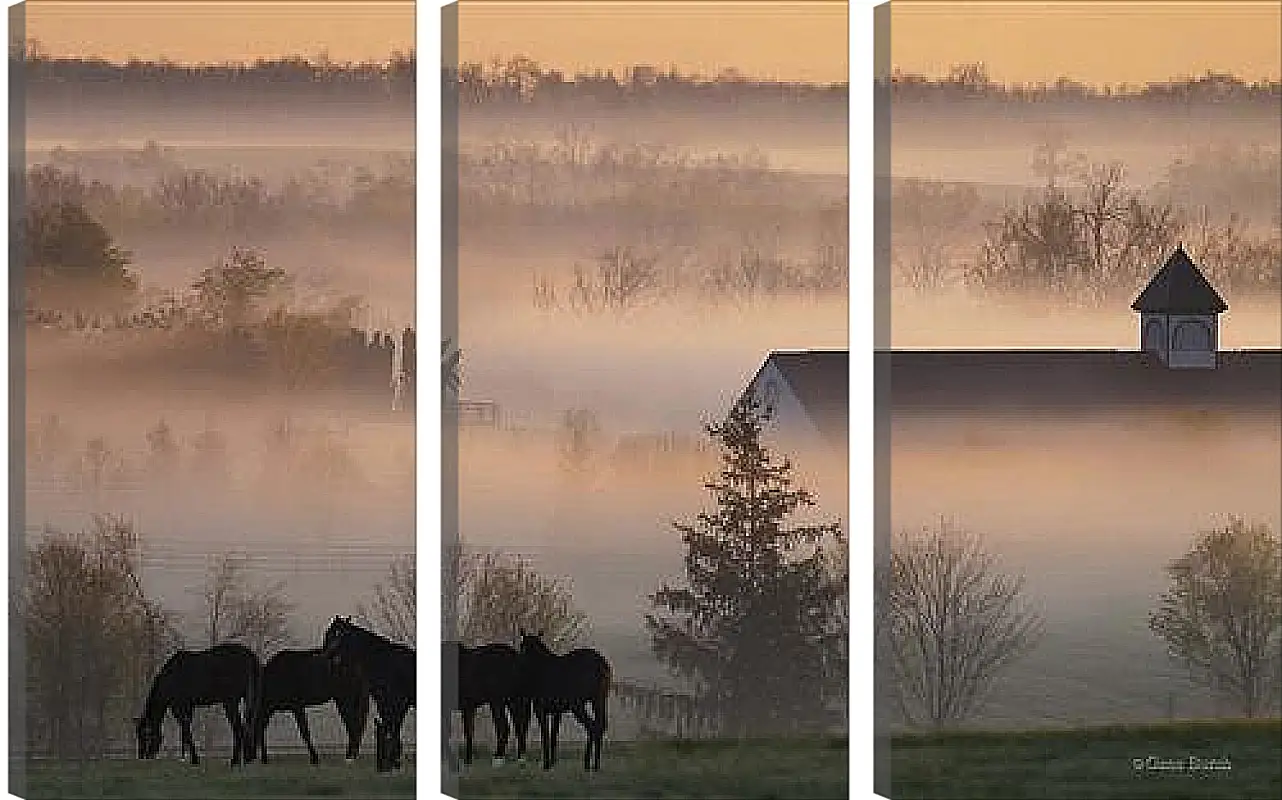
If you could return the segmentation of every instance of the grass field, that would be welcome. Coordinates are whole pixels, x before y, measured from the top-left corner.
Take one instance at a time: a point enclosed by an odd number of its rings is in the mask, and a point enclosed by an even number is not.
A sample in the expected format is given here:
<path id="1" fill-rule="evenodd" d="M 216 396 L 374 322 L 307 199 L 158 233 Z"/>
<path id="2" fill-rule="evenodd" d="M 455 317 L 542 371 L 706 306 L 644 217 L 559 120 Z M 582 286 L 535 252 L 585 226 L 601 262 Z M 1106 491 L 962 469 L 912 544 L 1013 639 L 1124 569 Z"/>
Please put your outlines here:
<path id="1" fill-rule="evenodd" d="M 842 800 L 848 796 L 848 759 L 845 739 L 796 741 L 605 742 L 601 773 L 586 774 L 582 767 L 582 742 L 563 742 L 557 767 L 547 773 L 535 762 L 492 767 L 484 741 L 472 766 L 467 768 L 450 794 L 463 798 L 629 798 L 710 798 Z M 390 798 L 415 796 L 414 767 L 391 777 L 376 776 L 369 759 L 350 765 L 330 755 L 317 767 L 311 767 L 304 756 L 291 756 L 265 766 L 258 764 L 234 771 L 221 759 L 208 759 L 197 768 L 172 760 L 115 760 L 83 765 L 39 761 L 28 764 L 26 798 L 271 798 L 334 797 Z"/>
<path id="2" fill-rule="evenodd" d="M 965 733 L 895 737 L 892 741 L 892 797 L 896 800 L 935 800 L 989 798 L 1090 800 L 1148 798 L 1155 800 L 1244 800 L 1282 797 L 1282 721 L 1218 722 L 1109 727 L 1020 733 Z M 1160 758 L 1163 769 L 1136 769 L 1135 759 Z M 1209 769 L 1206 759 L 1228 759 L 1229 769 Z M 1201 761 L 1189 770 L 1190 755 Z"/>
<path id="3" fill-rule="evenodd" d="M 676 798 L 731 798 L 757 800 L 794 798 L 812 800 L 849 797 L 847 740 L 841 739 L 826 740 L 605 742 L 600 773 L 585 774 L 582 764 L 582 742 L 563 743 L 558 749 L 558 763 L 549 774 L 533 761 L 523 765 L 508 764 L 498 768 L 490 766 L 487 750 L 459 778 L 456 796 L 465 800 L 481 798 L 577 798 L 642 800 Z"/>
<path id="4" fill-rule="evenodd" d="M 173 800 L 255 797 L 260 798 L 411 798 L 415 796 L 415 771 L 411 762 L 399 773 L 386 776 L 376 775 L 372 757 L 364 757 L 358 762 L 348 763 L 333 755 L 325 756 L 319 766 L 309 765 L 306 755 L 279 757 L 267 765 L 257 764 L 233 770 L 224 758 L 206 758 L 196 767 L 170 759 L 147 761 L 121 759 L 81 764 L 46 761 L 28 763 L 25 798 L 165 798 Z"/>

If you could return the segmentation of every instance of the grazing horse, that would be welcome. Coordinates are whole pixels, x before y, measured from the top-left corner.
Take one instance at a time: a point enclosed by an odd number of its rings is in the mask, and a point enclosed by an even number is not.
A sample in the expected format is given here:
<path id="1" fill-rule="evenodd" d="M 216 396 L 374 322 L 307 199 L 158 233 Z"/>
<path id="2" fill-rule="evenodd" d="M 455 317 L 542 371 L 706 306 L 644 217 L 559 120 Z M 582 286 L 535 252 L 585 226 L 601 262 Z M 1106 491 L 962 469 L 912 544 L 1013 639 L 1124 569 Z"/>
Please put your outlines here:
<path id="1" fill-rule="evenodd" d="M 364 734 L 369 708 L 369 689 L 360 674 L 325 657 L 321 649 L 306 650 L 284 650 L 271 657 L 264 667 L 262 688 L 254 724 L 254 731 L 261 761 L 267 764 L 266 728 L 272 716 L 279 711 L 291 711 L 299 731 L 307 747 L 312 765 L 318 764 L 319 759 L 311 737 L 305 707 L 322 705 L 333 700 L 348 734 L 347 760 L 358 758 L 361 740 Z"/>
<path id="2" fill-rule="evenodd" d="M 561 716 L 566 711 L 571 712 L 588 733 L 588 740 L 584 756 L 584 769 L 599 771 L 602 746 L 608 719 L 607 705 L 612 675 L 609 663 L 601 653 L 592 648 L 578 648 L 564 655 L 555 655 L 543 641 L 541 635 L 521 632 L 520 665 L 525 694 L 531 698 L 534 712 L 539 721 L 544 770 L 554 766 Z M 593 705 L 593 716 L 587 715 L 588 702 Z"/>
<path id="3" fill-rule="evenodd" d="M 516 649 L 506 644 L 492 644 L 471 648 L 456 642 L 445 642 L 442 646 L 443 674 L 447 682 L 456 681 L 458 695 L 443 704 L 445 741 L 448 748 L 449 719 L 455 709 L 462 712 L 464 733 L 464 764 L 471 765 L 473 756 L 475 711 L 482 706 L 489 706 L 497 738 L 493 761 L 500 764 L 506 756 L 508 739 L 510 733 L 509 716 L 516 733 L 517 760 L 524 759 L 530 716 L 530 699 L 522 693 L 519 668 L 519 655 Z"/>
<path id="4" fill-rule="evenodd" d="M 387 746 L 378 748 L 391 754 L 390 758 L 378 757 L 378 771 L 399 767 L 400 733 L 405 715 L 416 700 L 415 651 L 407 645 L 396 643 L 352 623 L 350 619 L 335 616 L 325 634 L 323 650 L 327 657 L 346 667 L 354 668 L 367 683 L 379 717 L 376 726 L 377 741 L 386 742 Z"/>
<path id="5" fill-rule="evenodd" d="M 135 719 L 139 759 L 154 759 L 162 743 L 162 720 L 168 710 L 180 726 L 182 751 L 190 753 L 190 764 L 197 765 L 199 761 L 192 735 L 191 725 L 195 708 L 221 703 L 233 733 L 232 766 L 253 761 L 253 742 L 250 724 L 261 688 L 262 667 L 256 654 L 240 644 L 221 644 L 204 651 L 179 650 L 167 660 L 154 679 L 141 716 Z M 240 706 L 243 700 L 246 712 L 242 718 Z"/>

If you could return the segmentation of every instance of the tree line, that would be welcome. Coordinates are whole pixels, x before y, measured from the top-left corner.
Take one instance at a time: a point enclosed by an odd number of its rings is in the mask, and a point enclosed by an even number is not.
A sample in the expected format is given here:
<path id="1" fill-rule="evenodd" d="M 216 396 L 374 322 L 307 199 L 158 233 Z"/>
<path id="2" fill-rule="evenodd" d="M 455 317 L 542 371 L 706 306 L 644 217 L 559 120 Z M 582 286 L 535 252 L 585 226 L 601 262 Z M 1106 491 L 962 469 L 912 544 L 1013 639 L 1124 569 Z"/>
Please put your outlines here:
<path id="1" fill-rule="evenodd" d="M 11 74 L 22 76 L 29 90 L 52 89 L 61 84 L 81 84 L 108 83 L 124 89 L 170 83 L 188 90 L 227 91 L 248 88 L 281 88 L 329 91 L 348 88 L 367 93 L 374 87 L 404 84 L 409 91 L 400 94 L 412 102 L 416 75 L 416 54 L 413 49 L 390 52 L 384 60 L 336 61 L 324 55 L 317 57 L 287 55 L 244 62 L 231 61 L 199 64 L 132 58 L 120 63 L 101 58 L 51 54 L 39 39 L 29 38 L 10 45 L 9 57 Z"/>
<path id="2" fill-rule="evenodd" d="M 77 434 L 57 414 L 49 414 L 27 428 L 24 445 L 29 477 L 59 481 L 67 487 L 92 493 L 144 485 L 169 485 L 187 475 L 199 478 L 205 487 L 228 478 L 232 472 L 236 442 L 219 426 L 208 421 L 202 426 L 184 432 L 162 416 L 135 438 Z M 319 425 L 308 425 L 284 416 L 261 430 L 253 440 L 265 444 L 262 454 L 264 470 L 277 478 L 298 480 L 300 487 L 324 487 L 327 493 L 368 486 L 367 479 L 345 434 Z"/>
<path id="3" fill-rule="evenodd" d="M 83 330 L 88 320 L 105 316 L 124 330 L 166 332 L 172 344 L 153 366 L 208 370 L 218 374 L 263 374 L 291 389 L 349 385 L 391 391 L 397 343 L 402 346 L 401 372 L 412 375 L 413 331 L 370 339 L 356 325 L 363 303 L 350 295 L 319 309 L 292 308 L 288 301 L 294 277 L 267 262 L 265 255 L 255 248 L 235 247 L 214 265 L 203 270 L 189 286 L 140 305 L 140 278 L 133 267 L 131 254 L 119 247 L 105 227 L 91 215 L 73 191 L 30 198 L 16 228 L 16 263 L 21 265 L 28 325 L 67 329 L 70 324 Z"/>
<path id="4" fill-rule="evenodd" d="M 1235 105 L 1265 108 L 1274 107 L 1282 97 L 1282 81 L 1269 79 L 1249 80 L 1224 72 L 1209 71 L 1202 75 L 1174 77 L 1165 81 L 1153 81 L 1140 84 L 1092 85 L 1063 75 L 1052 81 L 1002 83 L 993 80 L 982 62 L 953 64 L 946 75 L 933 77 L 896 68 L 890 75 L 877 80 L 878 88 L 887 92 L 892 101 L 905 103 L 962 101 L 1010 104 L 1078 104 L 1096 108 L 1126 104 L 1141 107 L 1159 107 L 1175 105 Z"/>
<path id="5" fill-rule="evenodd" d="M 668 253 L 652 248 L 617 246 L 604 251 L 589 264 L 575 264 L 567 281 L 539 272 L 533 276 L 532 303 L 539 311 L 585 315 L 625 315 L 635 310 L 685 297 L 706 304 L 749 304 L 765 300 L 785 298 L 844 298 L 849 286 L 848 250 L 843 244 L 816 248 L 811 257 L 798 259 L 751 247 L 743 247 L 737 252 L 709 259 L 686 253 Z"/>
<path id="6" fill-rule="evenodd" d="M 705 102 L 723 103 L 758 101 L 841 105 L 848 101 L 848 86 L 845 82 L 825 84 L 753 78 L 729 66 L 714 76 L 681 73 L 672 67 L 662 68 L 645 64 L 635 65 L 618 74 L 612 69 L 599 69 L 568 74 L 520 54 L 509 56 L 495 56 L 484 62 L 467 62 L 443 68 L 443 80 L 446 86 L 456 89 L 459 102 L 465 106 L 525 104 L 530 105 L 556 105 L 577 101 L 606 105 L 620 105 L 645 102 L 682 104 Z"/>
<path id="7" fill-rule="evenodd" d="M 1245 294 L 1274 294 L 1282 288 L 1282 223 L 1275 190 L 1262 188 L 1278 178 L 1279 157 L 1257 150 L 1203 149 L 1172 164 L 1166 180 L 1146 192 L 1128 185 L 1126 165 L 1118 161 L 1096 162 L 1070 151 L 1064 137 L 1052 137 L 1034 151 L 1033 168 L 1045 187 L 1001 208 L 995 218 L 983 219 L 984 204 L 975 186 L 917 179 L 903 180 L 893 191 L 891 212 L 894 268 L 901 283 L 919 289 L 937 289 L 955 282 L 979 290 L 1048 292 L 1088 304 L 1115 301 L 1118 295 L 1139 290 L 1180 241 L 1220 290 Z M 1253 221 L 1234 210 L 1243 197 L 1256 206 Z M 968 255 L 966 240 L 979 242 Z"/>
<path id="8" fill-rule="evenodd" d="M 390 157 L 382 173 L 356 166 L 347 177 L 345 186 L 340 186 L 331 170 L 317 168 L 304 175 L 292 175 L 274 187 L 258 176 L 225 175 L 209 170 L 183 167 L 153 141 L 144 146 L 135 158 L 147 177 L 141 185 L 126 181 L 119 185 L 84 176 L 77 168 L 80 157 L 59 148 L 52 152 L 52 163 L 34 166 L 21 173 L 21 184 L 13 189 L 30 207 L 45 208 L 58 204 L 80 206 L 116 233 L 146 233 L 158 231 L 224 231 L 243 234 L 272 232 L 296 225 L 339 226 L 385 230 L 389 227 L 413 226 L 415 204 L 415 168 L 413 156 Z"/>

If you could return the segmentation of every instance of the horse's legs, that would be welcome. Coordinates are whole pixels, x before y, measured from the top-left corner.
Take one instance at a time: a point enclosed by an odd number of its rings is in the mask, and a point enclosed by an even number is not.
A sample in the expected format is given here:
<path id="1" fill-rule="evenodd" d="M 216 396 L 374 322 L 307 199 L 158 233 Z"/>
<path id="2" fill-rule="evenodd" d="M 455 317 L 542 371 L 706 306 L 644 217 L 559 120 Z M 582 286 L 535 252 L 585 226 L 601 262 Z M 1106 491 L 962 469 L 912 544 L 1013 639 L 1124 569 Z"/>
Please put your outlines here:
<path id="1" fill-rule="evenodd" d="M 598 725 L 596 720 L 588 716 L 586 702 L 582 702 L 570 707 L 572 714 L 584 729 L 587 736 L 584 754 L 584 769 L 590 771 L 596 738 L 596 732 Z"/>
<path id="2" fill-rule="evenodd" d="M 392 764 L 395 769 L 400 769 L 402 766 L 402 745 L 401 734 L 404 719 L 408 711 L 409 706 L 406 704 L 399 707 L 395 712 L 392 733 Z"/>
<path id="3" fill-rule="evenodd" d="M 447 768 L 456 771 L 458 766 L 456 754 L 451 745 L 451 726 L 453 710 L 442 707 L 442 746 Z"/>
<path id="4" fill-rule="evenodd" d="M 469 766 L 472 762 L 473 752 L 474 717 L 476 706 L 469 703 L 463 710 L 464 748 L 464 764 Z"/>
<path id="5" fill-rule="evenodd" d="M 502 763 L 506 756 L 507 746 L 510 730 L 505 702 L 496 699 L 489 704 L 496 735 L 496 746 L 492 757 L 495 763 Z"/>
<path id="6" fill-rule="evenodd" d="M 310 763 L 316 766 L 319 762 L 319 758 L 310 735 L 310 731 L 305 708 L 301 706 L 295 706 L 292 711 L 298 730 L 306 745 L 308 750 Z"/>
<path id="7" fill-rule="evenodd" d="M 528 730 L 530 719 L 530 702 L 520 699 L 513 700 L 509 699 L 508 707 L 516 737 L 516 757 L 519 762 L 524 760 L 527 743 Z"/>
<path id="8" fill-rule="evenodd" d="M 344 717 L 348 734 L 348 746 L 346 758 L 350 760 L 358 759 L 361 742 L 368 718 L 369 708 L 369 696 L 365 693 L 360 693 L 355 701 L 349 704 L 349 708 Z"/>
<path id="9" fill-rule="evenodd" d="M 606 729 L 605 721 L 607 712 L 605 705 L 608 701 L 608 697 L 599 697 L 592 700 L 593 710 L 594 732 L 596 740 L 594 755 L 594 770 L 599 772 L 604 736 Z"/>
<path id="10" fill-rule="evenodd" d="M 242 757 L 248 749 L 242 724 L 238 701 L 225 701 L 223 705 L 226 717 L 231 728 L 233 741 L 233 751 L 231 765 L 236 766 L 242 763 Z"/>
<path id="11" fill-rule="evenodd" d="M 563 711 L 558 709 L 551 714 L 550 731 L 550 761 L 551 765 L 555 765 L 556 759 L 560 724 Z"/>
<path id="12" fill-rule="evenodd" d="M 191 730 L 193 711 L 190 707 L 181 709 L 173 709 L 174 717 L 179 722 L 182 746 L 190 755 L 190 762 L 193 766 L 198 765 L 199 760 Z"/>
<path id="13" fill-rule="evenodd" d="M 539 725 L 543 768 L 546 770 L 551 768 L 551 745 L 549 728 L 550 720 L 550 714 L 541 708 L 536 708 L 535 713 L 537 717 Z"/>
<path id="14" fill-rule="evenodd" d="M 259 753 L 259 759 L 261 763 L 268 764 L 268 757 L 265 733 L 269 722 L 275 711 L 264 707 L 261 717 L 256 720 L 255 731 L 255 740 Z"/>

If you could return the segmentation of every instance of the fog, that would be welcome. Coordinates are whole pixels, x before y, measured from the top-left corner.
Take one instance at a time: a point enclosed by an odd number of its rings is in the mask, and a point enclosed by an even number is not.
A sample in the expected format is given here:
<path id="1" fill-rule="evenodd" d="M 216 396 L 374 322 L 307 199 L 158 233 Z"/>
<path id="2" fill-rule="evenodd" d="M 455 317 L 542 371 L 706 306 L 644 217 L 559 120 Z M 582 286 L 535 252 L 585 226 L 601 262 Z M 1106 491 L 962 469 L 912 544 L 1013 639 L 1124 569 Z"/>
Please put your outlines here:
<path id="1" fill-rule="evenodd" d="M 1123 298 L 1109 307 L 1085 308 L 1042 297 L 1013 295 L 997 298 L 979 296 L 957 289 L 923 292 L 905 289 L 894 292 L 891 304 L 891 346 L 897 349 L 973 349 L 984 348 L 1011 349 L 1136 349 L 1139 344 L 1138 316 L 1128 307 L 1133 297 Z M 1276 348 L 1282 345 L 1282 301 L 1250 296 L 1240 301 L 1230 296 L 1225 298 L 1231 308 L 1220 316 L 1220 344 L 1223 349 Z"/>
<path id="2" fill-rule="evenodd" d="M 1047 639 L 995 686 L 993 699 L 976 723 L 1016 725 L 1150 719 L 1166 716 L 1170 692 L 1175 694 L 1176 716 L 1209 716 L 1224 712 L 1205 691 L 1194 688 L 1165 655 L 1165 646 L 1147 630 L 1147 615 L 1166 586 L 1165 565 L 1187 552 L 1197 533 L 1226 523 L 1231 514 L 1278 529 L 1282 519 L 1282 427 L 1275 410 L 1249 414 L 1188 414 L 1153 408 L 1126 413 L 1061 418 L 1005 416 L 897 416 L 892 423 L 891 508 L 893 528 L 915 530 L 945 517 L 983 535 L 1005 571 L 1027 576 L 1026 594 L 1046 617 Z"/>
<path id="3" fill-rule="evenodd" d="M 245 555 L 252 584 L 279 583 L 293 608 L 289 626 L 294 646 L 315 647 L 333 614 L 356 614 L 386 577 L 393 559 L 415 549 L 414 418 L 391 411 L 390 372 L 374 387 L 289 388 L 264 382 L 258 372 L 226 372 L 177 331 L 108 326 L 81 332 L 64 325 L 28 325 L 25 343 L 26 529 L 28 546 L 36 545 L 47 527 L 66 532 L 88 531 L 94 514 L 122 515 L 139 531 L 143 589 L 173 613 L 189 647 L 205 647 L 201 589 L 216 556 Z M 90 210 L 126 252 L 141 285 L 138 307 L 185 287 L 237 247 L 252 247 L 294 279 L 291 289 L 274 299 L 297 311 L 329 308 L 346 295 L 358 297 L 364 307 L 352 322 L 359 328 L 396 331 L 414 322 L 415 251 L 412 195 L 385 193 L 379 213 L 352 204 L 358 175 L 398 179 L 409 169 L 412 193 L 413 118 L 365 117 L 357 110 L 247 115 L 205 114 L 189 105 L 180 113 L 133 113 L 115 107 L 89 123 L 63 111 L 29 106 L 27 167 L 50 166 L 82 183 Z M 229 222 L 203 201 L 158 210 L 159 182 L 203 173 L 252 188 L 263 209 Z M 335 714 L 311 715 L 316 742 L 329 746 L 343 737 Z M 174 463 L 160 460 L 149 437 L 164 421 L 177 452 Z M 277 717 L 273 745 L 284 750 L 300 744 L 289 720 Z M 312 193 L 287 192 L 291 181 Z"/>
<path id="4" fill-rule="evenodd" d="M 609 656 L 621 680 L 666 683 L 671 679 L 651 653 L 643 622 L 651 594 L 665 581 L 683 581 L 683 544 L 670 523 L 707 509 L 712 501 L 703 485 L 717 467 L 716 450 L 701 426 L 724 415 L 772 349 L 847 347 L 845 123 L 810 110 L 791 119 L 759 113 L 751 118 L 753 137 L 744 136 L 744 121 L 718 113 L 569 112 L 555 117 L 516 109 L 503 118 L 481 107 L 465 108 L 460 121 L 462 164 L 458 303 L 464 401 L 495 403 L 499 422 L 493 427 L 464 427 L 459 446 L 461 536 L 466 546 L 524 555 L 543 573 L 569 581 L 575 604 L 589 616 L 589 642 Z M 816 514 L 847 520 L 845 455 L 809 450 L 795 455 L 802 484 L 818 492 Z M 574 304 L 576 273 L 602 298 L 609 287 L 600 256 L 618 247 L 639 267 L 638 290 L 616 307 L 581 307 Z M 574 408 L 592 412 L 598 427 L 578 472 L 567 464 L 564 413 Z"/>
<path id="5" fill-rule="evenodd" d="M 1136 347 L 1135 317 L 1128 306 L 1178 242 L 1184 244 L 1230 306 L 1221 323 L 1221 346 L 1231 349 L 1282 346 L 1279 240 L 1282 235 L 1282 205 L 1276 188 L 1282 177 L 1282 123 L 1266 106 L 1232 107 L 1220 112 L 1207 105 L 1195 115 L 1185 115 L 1168 102 L 1118 101 L 1110 111 L 1108 104 L 995 104 L 984 114 L 942 101 L 902 102 L 893 107 L 890 165 L 895 198 L 891 208 L 893 297 L 891 323 L 894 348 L 1027 347 Z M 1052 181 L 1071 203 L 1084 204 L 1087 197 L 1137 198 L 1163 227 L 1157 246 L 1141 251 L 1123 251 L 1120 244 L 1129 234 L 1119 229 L 1106 234 L 1104 274 L 1087 287 L 1070 286 L 1062 291 L 1020 285 L 1019 269 L 1039 269 L 1033 257 L 1020 262 L 1017 249 L 1001 250 L 1002 216 L 1038 206 Z M 1112 194 L 1093 194 L 1082 178 L 1083 166 L 1121 164 Z M 979 266 L 997 271 L 981 280 Z"/>

